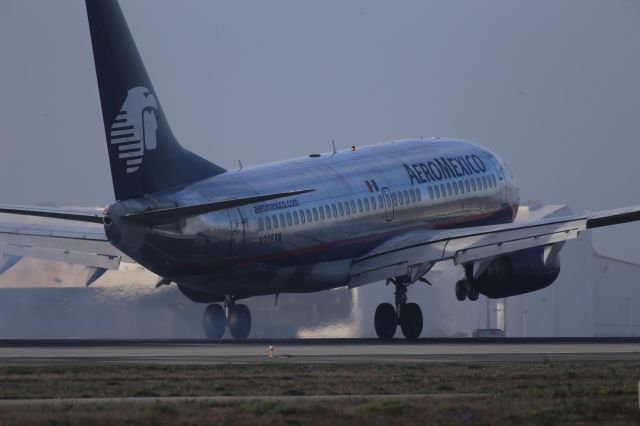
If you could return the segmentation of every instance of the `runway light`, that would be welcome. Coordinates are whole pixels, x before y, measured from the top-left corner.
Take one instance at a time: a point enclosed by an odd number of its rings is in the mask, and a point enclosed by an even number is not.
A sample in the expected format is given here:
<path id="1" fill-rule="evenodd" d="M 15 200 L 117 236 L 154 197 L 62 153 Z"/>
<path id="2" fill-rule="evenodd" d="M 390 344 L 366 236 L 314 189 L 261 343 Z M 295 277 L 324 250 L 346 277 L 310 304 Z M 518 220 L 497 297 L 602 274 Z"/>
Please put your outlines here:
<path id="1" fill-rule="evenodd" d="M 269 358 L 273 358 L 274 351 L 274 347 L 271 345 L 269 345 L 267 349 L 267 355 Z"/>

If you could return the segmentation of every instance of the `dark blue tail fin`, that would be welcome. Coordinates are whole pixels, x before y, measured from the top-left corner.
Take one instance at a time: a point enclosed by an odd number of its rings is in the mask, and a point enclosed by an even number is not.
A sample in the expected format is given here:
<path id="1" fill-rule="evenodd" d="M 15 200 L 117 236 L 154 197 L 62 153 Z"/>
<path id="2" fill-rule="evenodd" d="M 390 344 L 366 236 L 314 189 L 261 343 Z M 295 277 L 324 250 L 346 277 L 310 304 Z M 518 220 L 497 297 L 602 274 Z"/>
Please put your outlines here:
<path id="1" fill-rule="evenodd" d="M 159 191 L 201 180 L 221 173 L 225 170 L 182 148 L 170 129 L 120 8 L 116 0 L 86 0 L 86 4 L 101 102 L 105 132 L 107 140 L 112 177 L 116 199 L 121 200 Z"/>

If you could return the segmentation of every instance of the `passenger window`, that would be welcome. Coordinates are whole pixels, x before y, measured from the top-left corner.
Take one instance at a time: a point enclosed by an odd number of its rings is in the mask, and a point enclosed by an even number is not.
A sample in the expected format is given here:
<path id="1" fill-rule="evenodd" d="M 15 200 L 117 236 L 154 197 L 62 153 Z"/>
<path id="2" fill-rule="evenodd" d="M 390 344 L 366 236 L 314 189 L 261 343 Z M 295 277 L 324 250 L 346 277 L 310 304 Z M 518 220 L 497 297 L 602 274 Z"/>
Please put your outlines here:
<path id="1" fill-rule="evenodd" d="M 329 206 L 327 205 L 326 204 L 324 208 L 325 210 L 326 216 L 327 218 L 331 218 L 332 217 L 331 212 L 331 210 Z"/>
<path id="2" fill-rule="evenodd" d="M 497 181 L 495 175 L 491 175 L 491 178 L 493 182 L 494 187 L 498 186 L 497 185 Z"/>
<path id="3" fill-rule="evenodd" d="M 266 218 L 265 216 L 266 228 L 267 230 L 271 230 L 271 221 L 269 216 L 267 216 Z"/>
<path id="4" fill-rule="evenodd" d="M 305 217 L 304 210 L 301 210 L 300 213 L 300 218 L 302 224 L 303 222 L 303 225 L 306 221 Z"/>
<path id="5" fill-rule="evenodd" d="M 354 200 L 351 200 L 349 201 L 352 213 L 355 214 L 356 212 L 356 204 Z"/>
<path id="6" fill-rule="evenodd" d="M 391 195 L 392 201 L 393 206 L 396 206 L 398 204 L 397 200 L 397 196 L 395 192 L 394 191 Z"/>
<path id="7" fill-rule="evenodd" d="M 449 196 L 451 196 L 453 194 L 451 185 L 448 181 L 447 184 L 447 191 Z"/>
<path id="8" fill-rule="evenodd" d="M 283 213 L 279 214 L 280 223 L 280 227 L 284 227 L 285 225 L 285 219 L 283 214 L 281 214 Z"/>
<path id="9" fill-rule="evenodd" d="M 363 212 L 363 204 L 361 199 L 359 199 L 357 200 L 358 210 L 359 212 Z"/>
<path id="10" fill-rule="evenodd" d="M 435 194 L 437 198 L 440 198 L 440 190 L 438 185 L 435 185 L 434 188 Z"/>
<path id="11" fill-rule="evenodd" d="M 455 180 L 452 184 L 455 196 L 456 195 L 458 195 L 459 191 L 457 182 Z"/>
<path id="12" fill-rule="evenodd" d="M 471 181 L 471 186 L 473 191 L 475 192 L 477 190 L 476 185 L 475 179 L 472 178 Z"/>
<path id="13" fill-rule="evenodd" d="M 273 225 L 274 229 L 278 229 L 279 225 L 278 227 L 278 219 L 276 215 L 273 215 Z"/>
<path id="14" fill-rule="evenodd" d="M 402 192 L 398 192 L 397 195 L 397 197 L 399 205 L 403 205 L 404 203 L 403 199 Z"/>
<path id="15" fill-rule="evenodd" d="M 348 201 L 346 201 L 344 202 L 344 206 L 346 214 L 346 215 L 350 215 L 351 213 L 350 206 Z"/>
<path id="16" fill-rule="evenodd" d="M 364 200 L 364 206 L 366 211 L 369 211 L 370 210 L 370 206 L 369 199 L 365 197 Z"/>
<path id="17" fill-rule="evenodd" d="M 463 181 L 459 181 L 458 184 L 459 190 L 461 194 L 464 194 L 465 192 L 464 184 Z"/>
<path id="18" fill-rule="evenodd" d="M 479 191 L 482 190 L 482 182 L 480 178 L 481 177 L 477 177 L 476 179 L 477 185 Z"/>
<path id="19" fill-rule="evenodd" d="M 340 216 L 344 216 L 344 208 L 342 203 L 338 202 L 338 209 Z"/>
<path id="20" fill-rule="evenodd" d="M 294 222 L 297 226 L 299 223 L 299 219 L 297 211 L 293 211 L 293 216 Z"/>
<path id="21" fill-rule="evenodd" d="M 318 221 L 319 218 L 317 208 L 315 207 L 313 207 L 313 215 L 314 221 Z"/>
<path id="22" fill-rule="evenodd" d="M 489 185 L 488 185 L 486 176 L 482 176 L 483 187 L 484 189 L 488 189 Z"/>
<path id="23" fill-rule="evenodd" d="M 333 217 L 337 217 L 337 210 L 335 202 L 333 205 L 332 203 L 332 211 Z"/>
<path id="24" fill-rule="evenodd" d="M 428 190 L 429 198 L 432 199 L 434 198 L 434 192 L 432 187 L 430 186 L 429 185 Z"/>
<path id="25" fill-rule="evenodd" d="M 470 184 L 469 180 L 465 180 L 465 184 L 466 192 L 470 192 L 471 190 Z"/>
<path id="26" fill-rule="evenodd" d="M 416 189 L 415 191 L 417 200 L 419 203 L 422 199 L 421 195 L 421 191 L 420 189 Z"/>
<path id="27" fill-rule="evenodd" d="M 384 202 L 382 196 L 379 195 L 378 198 L 378 205 L 380 209 L 384 208 Z"/>
<path id="28" fill-rule="evenodd" d="M 259 219 L 258 217 L 258 231 L 263 231 L 264 229 L 264 220 L 261 216 Z"/>
<path id="29" fill-rule="evenodd" d="M 416 201 L 416 195 L 413 189 L 412 188 L 409 192 L 412 204 L 413 203 L 417 202 Z"/>
<path id="30" fill-rule="evenodd" d="M 446 189 L 444 184 L 441 184 L 440 186 L 442 197 L 445 197 L 446 195 Z"/>
<path id="31" fill-rule="evenodd" d="M 290 212 L 287 212 L 286 215 L 287 222 L 288 226 L 291 226 L 293 224 L 292 219 L 292 217 Z"/>
<path id="32" fill-rule="evenodd" d="M 320 219 L 323 220 L 325 219 L 325 215 L 324 210 L 322 206 L 320 206 L 318 207 Z"/>
<path id="33" fill-rule="evenodd" d="M 409 197 L 408 192 L 409 191 L 405 190 L 403 192 L 405 204 L 409 204 Z"/>
<path id="34" fill-rule="evenodd" d="M 306 209 L 306 217 L 308 222 L 312 222 L 312 218 L 310 209 Z"/>

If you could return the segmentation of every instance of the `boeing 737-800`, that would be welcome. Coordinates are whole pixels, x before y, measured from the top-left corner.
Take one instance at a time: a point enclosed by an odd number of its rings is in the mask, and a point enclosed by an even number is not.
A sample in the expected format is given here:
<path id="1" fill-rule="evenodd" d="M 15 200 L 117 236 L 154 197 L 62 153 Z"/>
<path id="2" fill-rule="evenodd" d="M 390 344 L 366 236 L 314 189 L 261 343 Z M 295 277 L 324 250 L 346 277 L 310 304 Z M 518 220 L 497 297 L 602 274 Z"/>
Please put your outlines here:
<path id="1" fill-rule="evenodd" d="M 86 0 L 90 31 L 115 197 L 115 201 L 102 212 L 3 206 L 0 212 L 64 219 L 76 224 L 69 227 L 42 225 L 0 227 L 4 271 L 24 255 L 87 265 L 93 272 L 86 284 L 93 282 L 108 269 L 117 269 L 121 260 L 136 262 L 161 277 L 159 284 L 175 283 L 184 295 L 195 302 L 208 304 L 204 314 L 204 333 L 210 339 L 220 339 L 228 326 L 234 339 L 246 339 L 250 333 L 251 316 L 247 307 L 237 301 L 256 295 L 321 291 L 343 286 L 356 287 L 386 279 L 395 289 L 394 303 L 379 304 L 374 317 L 376 332 L 381 339 L 392 339 L 399 325 L 406 339 L 416 339 L 422 331 L 422 314 L 418 304 L 406 302 L 409 287 L 416 282 L 428 280 L 428 273 L 436 263 L 449 260 L 464 268 L 466 278 L 454 284 L 457 299 L 500 298 L 536 291 L 553 283 L 560 271 L 559 253 L 564 243 L 587 229 L 640 219 L 640 207 L 534 221 L 513 223 L 520 197 L 512 173 L 496 153 L 467 141 L 448 139 L 403 140 L 228 171 L 184 149 L 174 137 L 116 0 Z M 85 223 L 97 223 L 103 227 L 91 227 Z"/>

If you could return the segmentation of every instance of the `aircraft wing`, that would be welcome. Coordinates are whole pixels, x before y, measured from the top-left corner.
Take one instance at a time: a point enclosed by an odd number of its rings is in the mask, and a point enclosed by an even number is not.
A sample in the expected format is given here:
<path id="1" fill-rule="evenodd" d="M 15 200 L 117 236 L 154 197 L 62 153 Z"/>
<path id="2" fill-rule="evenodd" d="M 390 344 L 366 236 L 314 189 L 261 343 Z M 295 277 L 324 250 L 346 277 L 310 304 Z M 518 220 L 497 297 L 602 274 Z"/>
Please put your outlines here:
<path id="1" fill-rule="evenodd" d="M 501 225 L 484 226 L 446 230 L 424 230 L 408 232 L 386 241 L 364 256 L 354 260 L 348 285 L 354 287 L 393 277 L 408 276 L 411 282 L 418 281 L 437 261 L 452 260 L 455 264 L 474 263 L 474 276 L 480 276 L 494 257 L 529 248 L 544 246 L 544 263 L 557 254 L 565 241 L 576 238 L 580 232 L 588 229 L 640 220 L 640 206 L 625 208 L 598 212 L 593 214 L 573 215 L 545 219 L 517 222 Z"/>
<path id="2" fill-rule="evenodd" d="M 102 226 L 84 222 L 79 222 L 68 225 L 59 224 L 52 220 L 46 221 L 41 220 L 35 223 L 22 220 L 6 220 L 0 222 L 0 274 L 4 273 L 18 262 L 21 258 L 26 257 L 84 265 L 93 270 L 85 285 L 89 285 L 103 274 L 107 270 L 119 268 L 121 261 L 134 262 L 108 242 Z"/>

